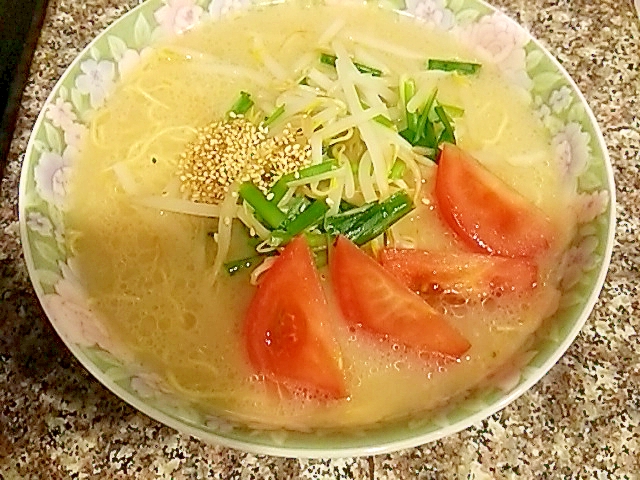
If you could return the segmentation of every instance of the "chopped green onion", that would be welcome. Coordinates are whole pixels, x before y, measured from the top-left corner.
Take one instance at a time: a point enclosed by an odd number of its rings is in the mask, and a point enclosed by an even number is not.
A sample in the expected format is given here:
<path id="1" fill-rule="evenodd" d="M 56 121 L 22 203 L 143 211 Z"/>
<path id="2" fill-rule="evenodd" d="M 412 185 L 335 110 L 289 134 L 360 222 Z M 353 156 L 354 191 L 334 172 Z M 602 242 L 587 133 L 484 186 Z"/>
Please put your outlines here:
<path id="1" fill-rule="evenodd" d="M 309 232 L 305 232 L 304 234 L 308 244 L 311 250 L 313 251 L 326 249 L 329 243 L 328 236 L 323 233 Z"/>
<path id="2" fill-rule="evenodd" d="M 322 219 L 329 208 L 325 201 L 320 199 L 317 199 L 306 208 L 300 214 L 287 224 L 285 229 L 288 235 L 293 237 L 307 228 L 316 224 Z"/>
<path id="3" fill-rule="evenodd" d="M 432 142 L 430 138 L 431 135 L 430 126 L 433 131 L 433 125 L 429 126 L 429 118 L 437 93 L 437 88 L 434 88 L 432 92 L 423 106 L 419 117 L 417 127 L 414 136 L 413 145 L 420 144 L 421 137 L 427 140 L 428 145 L 424 146 L 431 146 L 435 147 L 435 145 L 431 145 Z"/>
<path id="4" fill-rule="evenodd" d="M 263 125 L 265 126 L 269 126 L 283 114 L 285 109 L 284 105 L 281 105 L 277 108 L 264 120 Z"/>
<path id="5" fill-rule="evenodd" d="M 463 74 L 473 74 L 477 72 L 482 65 L 477 63 L 455 61 L 434 59 L 429 59 L 427 63 L 427 69 L 431 70 L 454 71 Z"/>
<path id="6" fill-rule="evenodd" d="M 269 201 L 274 204 L 277 205 L 287 192 L 289 182 L 310 177 L 328 172 L 339 165 L 336 159 L 330 159 L 324 162 L 301 169 L 293 173 L 287 174 L 278 179 L 269 191 L 274 194 Z"/>
<path id="7" fill-rule="evenodd" d="M 450 117 L 457 118 L 462 117 L 464 114 L 464 110 L 463 108 L 452 105 L 444 104 L 440 104 L 444 109 Z"/>
<path id="8" fill-rule="evenodd" d="M 456 141 L 454 131 L 449 118 L 443 107 L 441 105 L 437 105 L 434 110 L 440 121 L 444 127 L 444 129 L 441 134 L 439 138 L 438 143 L 446 142 L 455 144 Z"/>
<path id="9" fill-rule="evenodd" d="M 285 222 L 288 223 L 290 222 L 299 215 L 311 204 L 311 200 L 310 200 L 305 196 L 295 196 L 286 204 L 286 218 Z"/>
<path id="10" fill-rule="evenodd" d="M 402 178 L 404 174 L 406 166 L 404 162 L 400 160 L 396 160 L 393 165 L 389 174 L 389 179 L 393 180 L 397 180 Z"/>
<path id="11" fill-rule="evenodd" d="M 239 97 L 231 107 L 230 112 L 240 115 L 240 114 L 244 114 L 252 107 L 254 103 L 252 99 L 250 94 L 242 90 Z"/>
<path id="12" fill-rule="evenodd" d="M 289 222 L 285 225 L 284 229 L 279 229 L 273 232 L 270 243 L 280 245 L 287 243 L 294 237 L 308 228 L 318 224 L 324 217 L 329 207 L 324 200 L 317 199 L 310 204 Z"/>
<path id="13" fill-rule="evenodd" d="M 355 67 L 357 68 L 360 73 L 367 74 L 378 77 L 382 75 L 383 72 L 379 69 L 362 64 L 357 62 L 353 62 Z M 337 58 L 336 56 L 325 53 L 320 53 L 320 62 L 335 67 L 335 65 Z"/>
<path id="14" fill-rule="evenodd" d="M 286 215 L 277 207 L 277 205 L 267 200 L 260 190 L 251 182 L 243 182 L 239 188 L 239 194 L 254 210 L 257 216 L 267 223 L 265 226 L 275 229 L 279 227 L 286 219 Z"/>
<path id="15" fill-rule="evenodd" d="M 373 120 L 382 125 L 389 128 L 395 129 L 395 125 L 393 122 L 383 115 L 379 115 L 375 117 L 374 116 Z"/>
<path id="16" fill-rule="evenodd" d="M 339 211 L 342 212 L 344 212 L 348 210 L 353 210 L 351 209 L 357 208 L 357 206 L 348 202 L 345 200 L 341 200 L 339 207 Z"/>
<path id="17" fill-rule="evenodd" d="M 375 202 L 362 205 L 362 206 L 341 212 L 329 217 L 325 217 L 324 225 L 324 229 L 328 234 L 337 235 L 353 229 L 363 217 L 368 212 L 377 204 Z"/>
<path id="18" fill-rule="evenodd" d="M 416 87 L 414 79 L 409 79 L 403 82 L 403 91 L 405 106 L 406 117 L 407 123 L 407 130 L 411 132 L 415 132 L 417 128 L 418 122 L 418 116 L 417 112 L 409 112 L 406 108 L 406 106 L 411 98 L 415 95 L 416 91 Z"/>
<path id="19" fill-rule="evenodd" d="M 320 62 L 327 65 L 334 66 L 336 62 L 337 58 L 336 56 L 325 53 L 321 53 L 320 56 Z"/>
<path id="20" fill-rule="evenodd" d="M 412 210 L 414 206 L 410 197 L 405 191 L 398 191 L 382 202 L 371 203 L 350 211 L 325 218 L 325 230 L 332 235 L 342 234 L 358 245 L 362 245 L 377 237 Z"/>
<path id="21" fill-rule="evenodd" d="M 407 193 L 403 191 L 399 191 L 384 201 L 379 203 L 375 209 L 371 213 L 370 217 L 357 229 L 351 231 L 345 232 L 345 236 L 358 245 L 362 245 L 384 233 L 387 229 L 411 211 L 414 207 L 411 199 Z"/>
<path id="22" fill-rule="evenodd" d="M 231 261 L 224 264 L 224 268 L 230 276 L 234 275 L 242 270 L 244 270 L 252 267 L 260 262 L 264 259 L 264 255 L 256 255 L 248 257 Z"/>

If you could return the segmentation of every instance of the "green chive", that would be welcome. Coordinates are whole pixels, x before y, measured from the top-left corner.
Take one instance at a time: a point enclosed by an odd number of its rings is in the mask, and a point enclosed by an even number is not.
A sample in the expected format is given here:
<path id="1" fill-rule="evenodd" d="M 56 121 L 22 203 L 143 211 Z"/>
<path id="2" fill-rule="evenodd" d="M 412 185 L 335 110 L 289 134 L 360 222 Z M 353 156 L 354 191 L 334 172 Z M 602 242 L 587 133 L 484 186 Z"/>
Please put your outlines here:
<path id="1" fill-rule="evenodd" d="M 367 74 L 378 77 L 382 75 L 383 72 L 379 69 L 363 64 L 354 61 L 354 65 L 360 73 Z M 336 56 L 324 53 L 320 53 L 320 62 L 335 67 L 335 65 L 337 58 Z"/>
<path id="2" fill-rule="evenodd" d="M 382 125 L 389 128 L 395 129 L 395 125 L 393 122 L 383 115 L 379 115 L 375 117 L 374 116 L 373 120 Z"/>
<path id="3" fill-rule="evenodd" d="M 437 93 L 437 88 L 434 88 L 432 92 L 423 106 L 419 117 L 414 137 L 413 145 L 420 144 L 420 139 L 423 137 L 428 140 L 429 136 L 429 116 L 431 112 Z"/>
<path id="4" fill-rule="evenodd" d="M 427 69 L 431 70 L 454 71 L 463 74 L 473 74 L 477 72 L 482 65 L 477 63 L 455 61 L 434 59 L 429 59 L 427 63 Z"/>
<path id="5" fill-rule="evenodd" d="M 439 138 L 438 143 L 446 142 L 455 144 L 456 142 L 454 131 L 451 123 L 450 119 L 442 106 L 438 104 L 434 110 L 444 128 Z"/>
<path id="6" fill-rule="evenodd" d="M 331 217 L 326 217 L 324 222 L 325 230 L 332 235 L 344 235 L 358 245 L 362 245 L 380 235 L 414 208 L 412 201 L 408 194 L 403 191 L 398 191 L 387 199 L 381 202 L 374 202 L 350 211 L 337 214 Z"/>
<path id="7" fill-rule="evenodd" d="M 464 114 L 464 109 L 460 107 L 454 106 L 455 105 L 440 104 L 444 109 L 446 111 L 450 118 L 459 118 L 463 116 Z"/>
<path id="8" fill-rule="evenodd" d="M 224 263 L 224 268 L 230 276 L 234 275 L 239 272 L 243 270 L 248 269 L 256 265 L 264 259 L 265 255 L 255 255 L 252 256 Z"/>
<path id="9" fill-rule="evenodd" d="M 292 237 L 306 229 L 318 223 L 323 218 L 329 207 L 324 200 L 317 199 L 305 209 L 296 217 L 286 225 L 286 232 Z"/>
<path id="10" fill-rule="evenodd" d="M 287 192 L 288 188 L 288 183 L 292 181 L 306 178 L 328 172 L 339 165 L 336 159 L 329 159 L 327 161 L 301 169 L 296 172 L 284 175 L 274 183 L 270 190 L 269 201 L 274 204 L 277 205 Z"/>
<path id="11" fill-rule="evenodd" d="M 416 91 L 416 87 L 414 79 L 407 79 L 403 84 L 403 91 L 404 97 L 406 118 L 407 122 L 407 130 L 413 133 L 416 131 L 418 122 L 418 114 L 415 112 L 409 112 L 406 108 L 406 106 L 411 98 L 415 95 Z"/>
<path id="12" fill-rule="evenodd" d="M 254 210 L 257 216 L 266 222 L 266 226 L 276 230 L 285 221 L 286 216 L 275 204 L 270 202 L 254 184 L 250 182 L 243 182 L 239 188 L 239 194 Z"/>
<path id="13" fill-rule="evenodd" d="M 274 122 L 276 120 L 283 114 L 285 109 L 284 105 L 281 105 L 273 111 L 263 122 L 264 126 L 268 126 Z"/>
<path id="14" fill-rule="evenodd" d="M 318 199 L 311 203 L 303 210 L 282 228 L 273 232 L 269 243 L 279 245 L 287 243 L 294 237 L 310 227 L 318 224 L 326 214 L 328 207 L 325 201 Z"/>
<path id="15" fill-rule="evenodd" d="M 240 115 L 240 114 L 244 114 L 252 107 L 254 103 L 252 99 L 250 94 L 242 90 L 239 97 L 231 107 L 230 112 Z"/>
<path id="16" fill-rule="evenodd" d="M 396 160 L 393 165 L 389 174 L 389 179 L 393 180 L 397 180 L 402 178 L 404 174 L 406 166 L 404 162 L 400 160 Z"/>
<path id="17" fill-rule="evenodd" d="M 386 231 L 391 226 L 407 214 L 414 208 L 410 197 L 404 191 L 400 191 L 378 204 L 378 208 L 373 211 L 371 216 L 365 220 L 361 226 L 353 231 L 345 232 L 345 236 L 353 241 L 356 245 L 362 245 L 377 237 Z"/>
<path id="18" fill-rule="evenodd" d="M 316 250 L 321 250 L 326 249 L 330 241 L 325 233 L 305 232 L 304 234 L 308 244 L 311 250 L 315 251 Z"/>

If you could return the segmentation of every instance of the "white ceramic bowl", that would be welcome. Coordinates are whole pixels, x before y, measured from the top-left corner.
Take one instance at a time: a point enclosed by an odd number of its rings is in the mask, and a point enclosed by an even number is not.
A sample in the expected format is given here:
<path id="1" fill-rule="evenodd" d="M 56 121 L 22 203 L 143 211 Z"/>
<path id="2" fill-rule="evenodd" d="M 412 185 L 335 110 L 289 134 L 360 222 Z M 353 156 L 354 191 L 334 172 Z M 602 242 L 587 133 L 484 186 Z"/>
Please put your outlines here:
<path id="1" fill-rule="evenodd" d="M 141 411 L 174 428 L 204 440 L 258 453 L 305 457 L 328 457 L 378 454 L 418 445 L 455 433 L 505 407 L 537 382 L 560 358 L 578 334 L 596 302 L 606 274 L 613 243 L 615 190 L 606 148 L 593 115 L 577 87 L 557 61 L 513 21 L 479 0 L 449 0 L 446 7 L 434 10 L 419 9 L 419 1 L 386 2 L 415 15 L 427 11 L 434 15 L 423 20 L 460 33 L 473 31 L 475 43 L 513 75 L 525 80 L 540 116 L 553 133 L 554 141 L 566 162 L 587 162 L 577 179 L 584 201 L 583 222 L 567 256 L 571 263 L 560 308 L 544 325 L 527 351 L 526 362 L 436 416 L 414 417 L 394 423 L 374 426 L 365 431 L 309 433 L 256 430 L 202 414 L 182 399 L 162 393 L 140 366 L 125 362 L 111 347 L 109 336 L 94 320 L 68 250 L 64 219 L 66 182 L 73 167 L 75 145 L 97 98 L 118 80 L 122 70 L 139 59 L 140 53 L 169 31 L 184 28 L 185 17 L 198 22 L 217 17 L 228 9 L 247 8 L 251 1 L 194 0 L 180 23 L 176 15 L 157 15 L 168 6 L 160 0 L 149 0 L 124 16 L 97 37 L 70 66 L 54 88 L 35 125 L 24 160 L 19 197 L 20 224 L 25 258 L 33 285 L 49 319 L 70 350 L 91 373 L 118 396 Z M 78 79 L 90 71 L 102 77 L 90 90 Z"/>

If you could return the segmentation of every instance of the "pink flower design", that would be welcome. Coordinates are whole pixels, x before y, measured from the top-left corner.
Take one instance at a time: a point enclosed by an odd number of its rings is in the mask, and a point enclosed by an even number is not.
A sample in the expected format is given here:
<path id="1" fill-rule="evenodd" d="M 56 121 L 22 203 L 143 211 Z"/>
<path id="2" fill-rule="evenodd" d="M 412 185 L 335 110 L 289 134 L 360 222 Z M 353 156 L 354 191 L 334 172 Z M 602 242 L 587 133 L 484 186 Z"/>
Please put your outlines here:
<path id="1" fill-rule="evenodd" d="M 406 0 L 407 11 L 413 14 L 417 18 L 425 23 L 436 26 L 444 30 L 448 30 L 452 28 L 455 22 L 455 17 L 452 11 L 446 8 L 445 7 L 445 0 Z"/>
<path id="2" fill-rule="evenodd" d="M 562 113 L 564 111 L 568 110 L 573 102 L 573 99 L 571 91 L 568 86 L 562 86 L 561 88 L 552 92 L 549 99 L 549 104 L 552 111 L 556 114 Z"/>
<path id="3" fill-rule="evenodd" d="M 166 0 L 166 4 L 154 13 L 154 17 L 163 29 L 169 33 L 173 33 L 180 34 L 194 27 L 198 22 L 203 13 L 203 9 L 195 3 L 195 0 Z"/>
<path id="4" fill-rule="evenodd" d="M 26 222 L 29 229 L 36 232 L 41 235 L 46 236 L 51 236 L 53 232 L 53 227 L 52 223 L 49 218 L 41 213 L 36 211 L 32 211 L 27 214 L 27 218 Z"/>
<path id="5" fill-rule="evenodd" d="M 165 381 L 158 375 L 154 373 L 138 372 L 131 379 L 131 388 L 142 398 L 153 398 L 160 394 L 166 394 L 171 392 L 171 389 L 167 386 Z"/>
<path id="6" fill-rule="evenodd" d="M 561 270 L 563 274 L 561 285 L 565 289 L 569 289 L 578 283 L 583 272 L 588 271 L 594 268 L 596 264 L 596 257 L 594 254 L 598 244 L 598 239 L 593 236 L 587 236 L 582 239 L 579 244 L 570 248 L 564 255 L 561 262 Z"/>
<path id="7" fill-rule="evenodd" d="M 68 127 L 63 128 L 64 139 L 65 143 L 68 147 L 73 147 L 78 150 L 84 140 L 88 130 L 86 126 L 82 124 L 73 122 L 66 126 Z"/>
<path id="8" fill-rule="evenodd" d="M 93 108 L 101 107 L 106 97 L 110 92 L 114 85 L 115 69 L 113 62 L 105 60 L 99 61 L 90 59 L 80 63 L 80 68 L 83 73 L 77 77 L 75 84 L 77 89 L 82 93 L 90 95 L 90 103 Z"/>
<path id="9" fill-rule="evenodd" d="M 55 102 L 49 105 L 45 116 L 50 120 L 55 127 L 64 129 L 65 128 L 76 120 L 76 115 L 73 111 L 71 103 L 67 102 L 60 97 L 58 97 Z"/>
<path id="10" fill-rule="evenodd" d="M 34 177 L 36 190 L 44 200 L 58 207 L 62 207 L 67 194 L 68 182 L 71 169 L 71 150 L 66 149 L 62 155 L 52 152 L 44 152 L 34 170 Z"/>
<path id="11" fill-rule="evenodd" d="M 68 262 L 60 264 L 62 278 L 54 285 L 55 293 L 46 295 L 43 300 L 47 312 L 51 315 L 55 325 L 59 330 L 62 336 L 70 342 L 83 346 L 99 346 L 107 350 L 112 350 L 112 343 L 104 326 L 99 321 L 95 313 L 89 305 L 87 295 L 78 277 L 75 261 L 71 258 Z"/>
<path id="12" fill-rule="evenodd" d="M 117 64 L 118 71 L 121 78 L 125 77 L 127 75 L 137 66 L 141 59 L 145 58 L 153 49 L 149 47 L 146 47 L 139 52 L 134 49 L 127 49 L 123 54 L 121 58 Z"/>
<path id="13" fill-rule="evenodd" d="M 208 11 L 212 18 L 217 19 L 231 12 L 243 9 L 252 2 L 249 0 L 212 0 L 209 6 Z"/>
<path id="14" fill-rule="evenodd" d="M 604 190 L 587 193 L 581 193 L 576 196 L 573 207 L 576 213 L 576 216 L 578 223 L 586 223 L 590 222 L 600 215 L 605 212 L 609 203 L 609 193 L 605 190 Z"/>
<path id="15" fill-rule="evenodd" d="M 586 132 L 582 131 L 582 127 L 577 123 L 570 123 L 563 128 L 552 140 L 552 145 L 556 154 L 556 158 L 558 162 L 560 171 L 564 178 L 571 180 L 575 179 L 585 171 L 588 165 L 591 151 L 589 144 L 590 137 Z"/>
<path id="16" fill-rule="evenodd" d="M 462 35 L 471 46 L 475 46 L 480 54 L 489 61 L 494 63 L 515 83 L 527 89 L 531 88 L 532 82 L 526 72 L 526 53 L 524 48 L 529 41 L 529 37 L 523 29 L 504 14 L 497 12 L 483 17 L 477 22 L 472 24 L 463 31 Z"/>

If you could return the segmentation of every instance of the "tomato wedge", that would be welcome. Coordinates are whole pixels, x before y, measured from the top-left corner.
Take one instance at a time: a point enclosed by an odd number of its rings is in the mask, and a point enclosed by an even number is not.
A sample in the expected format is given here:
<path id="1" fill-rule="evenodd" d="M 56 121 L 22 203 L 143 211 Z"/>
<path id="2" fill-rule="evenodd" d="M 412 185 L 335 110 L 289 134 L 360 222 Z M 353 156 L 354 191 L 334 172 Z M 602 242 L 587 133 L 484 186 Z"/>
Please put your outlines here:
<path id="1" fill-rule="evenodd" d="M 415 249 L 382 249 L 379 254 L 378 258 L 382 266 L 413 291 L 423 294 L 452 294 L 466 298 L 484 298 L 488 296 L 500 296 L 511 293 L 520 294 L 532 291 L 537 286 L 537 266 L 530 258 L 510 258 L 470 252 L 432 252 Z"/>
<path id="2" fill-rule="evenodd" d="M 345 320 L 351 325 L 392 340 L 414 349 L 421 353 L 437 353 L 449 356 L 459 357 L 470 348 L 469 342 L 452 326 L 448 322 L 443 315 L 435 310 L 383 268 L 373 259 L 344 237 L 339 236 L 330 254 L 329 265 L 334 291 Z"/>
<path id="3" fill-rule="evenodd" d="M 303 236 L 299 236 L 290 242 L 275 261 L 271 268 L 263 274 L 247 311 L 244 323 L 244 340 L 249 359 L 256 371 L 293 392 L 306 392 L 311 396 L 330 398 L 345 397 L 346 391 L 340 356 L 331 328 L 331 318 L 328 312 L 327 303 L 313 259 L 312 254 Z"/>
<path id="4" fill-rule="evenodd" d="M 477 160 L 453 144 L 445 144 L 439 157 L 435 189 L 437 204 L 442 217 L 452 230 L 458 234 L 462 241 L 474 250 L 512 257 L 533 257 L 546 250 L 553 238 L 553 228 L 550 221 L 544 213 L 481 165 Z"/>

